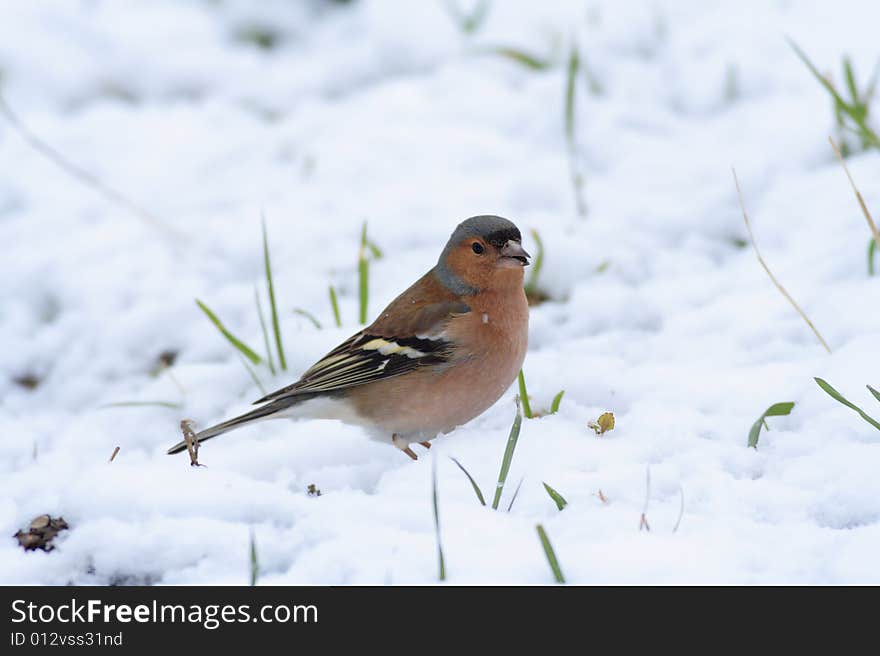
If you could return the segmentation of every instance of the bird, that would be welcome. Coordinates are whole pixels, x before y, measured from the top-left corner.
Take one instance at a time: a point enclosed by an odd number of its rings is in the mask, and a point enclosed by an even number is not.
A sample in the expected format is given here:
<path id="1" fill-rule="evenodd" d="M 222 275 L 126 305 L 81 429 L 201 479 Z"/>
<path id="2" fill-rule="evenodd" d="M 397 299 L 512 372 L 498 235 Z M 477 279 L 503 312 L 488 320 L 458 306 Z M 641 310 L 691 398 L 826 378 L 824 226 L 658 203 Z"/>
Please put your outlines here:
<path id="1" fill-rule="evenodd" d="M 512 221 L 495 215 L 479 215 L 464 220 L 454 229 L 435 266 L 392 301 L 371 324 L 353 335 L 311 366 L 296 382 L 254 401 L 258 408 L 198 432 L 195 437 L 199 444 L 226 432 L 270 418 L 328 418 L 363 426 L 371 438 L 389 442 L 415 461 L 418 457 L 409 444 L 418 443 L 430 449 L 430 441 L 479 416 L 505 393 L 521 369 L 527 349 L 529 308 L 524 290 L 524 269 L 531 257 L 522 246 L 521 232 Z M 187 448 L 185 440 L 168 449 L 168 454 L 180 453 Z"/>

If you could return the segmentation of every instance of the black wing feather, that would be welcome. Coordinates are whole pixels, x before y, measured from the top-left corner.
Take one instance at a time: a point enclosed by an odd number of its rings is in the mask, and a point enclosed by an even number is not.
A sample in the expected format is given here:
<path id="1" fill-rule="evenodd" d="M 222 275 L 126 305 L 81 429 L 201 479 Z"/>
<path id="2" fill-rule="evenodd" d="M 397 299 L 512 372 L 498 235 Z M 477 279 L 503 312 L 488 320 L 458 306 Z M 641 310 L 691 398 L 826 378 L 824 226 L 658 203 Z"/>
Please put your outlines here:
<path id="1" fill-rule="evenodd" d="M 366 333 L 358 333 L 329 353 L 304 373 L 301 379 L 295 383 L 266 396 L 254 403 L 259 404 L 286 396 L 308 393 L 328 393 L 403 374 L 423 366 L 440 364 L 448 361 L 452 350 L 451 343 L 441 338 L 434 339 L 415 336 L 404 338 L 388 338 Z"/>

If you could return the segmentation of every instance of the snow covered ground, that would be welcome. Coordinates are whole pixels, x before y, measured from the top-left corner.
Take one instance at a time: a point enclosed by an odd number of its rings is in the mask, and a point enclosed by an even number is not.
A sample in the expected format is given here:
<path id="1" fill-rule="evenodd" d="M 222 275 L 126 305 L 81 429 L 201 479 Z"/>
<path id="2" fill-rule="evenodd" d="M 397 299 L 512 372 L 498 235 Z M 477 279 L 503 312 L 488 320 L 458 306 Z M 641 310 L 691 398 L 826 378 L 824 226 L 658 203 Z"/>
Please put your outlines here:
<path id="1" fill-rule="evenodd" d="M 569 583 L 880 583 L 880 433 L 815 386 L 819 375 L 876 417 L 880 409 L 864 385 L 880 386 L 880 278 L 866 275 L 867 226 L 825 137 L 835 131 L 830 100 L 784 41 L 791 35 L 821 68 L 840 76 L 841 56 L 849 52 L 863 84 L 877 61 L 880 6 L 862 1 L 836 2 L 493 2 L 480 30 L 465 35 L 442 2 L 279 0 L 4 2 L 0 6 L 0 91 L 35 134 L 157 216 L 168 229 L 145 222 L 69 177 L 0 123 L 0 583 L 247 583 L 250 531 L 254 532 L 264 584 L 430 583 L 438 580 L 431 498 L 432 458 L 437 464 L 441 529 L 449 580 L 454 583 L 547 583 L 553 580 L 534 527 L 544 525 Z M 511 512 L 484 509 L 448 455 L 458 458 L 491 496 L 514 412 L 514 387 L 487 413 L 442 439 L 416 463 L 354 428 L 330 421 L 268 422 L 204 445 L 199 470 L 165 453 L 185 416 L 203 427 L 242 410 L 261 395 L 236 355 L 192 301 L 202 298 L 240 338 L 263 350 L 253 285 L 262 285 L 260 211 L 267 217 L 289 371 L 272 378 L 264 367 L 258 373 L 267 388 L 281 387 L 357 328 L 357 248 L 362 221 L 385 254 L 371 269 L 371 316 L 431 265 L 457 222 L 474 214 L 497 213 L 541 234 L 547 253 L 539 284 L 552 300 L 533 308 L 525 370 L 533 407 L 546 408 L 558 390 L 566 390 L 559 414 L 525 421 L 501 508 L 524 478 Z M 588 214 L 578 217 L 569 175 L 563 105 L 567 45 L 573 37 L 600 93 L 578 80 L 576 127 Z M 829 342 L 829 356 L 767 278 L 748 246 L 730 170 L 737 169 L 759 245 L 768 263 Z M 71 526 L 51 553 L 23 552 L 11 535 L 41 513 L 63 516 Z M 853 155 L 848 164 L 875 216 L 880 215 L 880 152 Z M 555 60 L 543 73 L 482 52 L 487 46 L 514 46 Z M 748 429 L 769 404 L 796 401 L 791 416 L 770 418 L 756 450 L 747 448 Z M 604 411 L 615 412 L 617 427 L 600 438 L 586 427 Z M 326 289 L 339 288 L 344 327 L 334 328 Z M 180 354 L 170 371 L 150 374 L 164 350 Z M 649 532 L 638 530 L 650 467 Z M 561 492 L 570 504 L 559 513 L 541 481 Z M 129 401 L 166 401 L 182 406 L 101 407 Z M 297 306 L 317 316 L 322 331 L 292 310 Z"/>

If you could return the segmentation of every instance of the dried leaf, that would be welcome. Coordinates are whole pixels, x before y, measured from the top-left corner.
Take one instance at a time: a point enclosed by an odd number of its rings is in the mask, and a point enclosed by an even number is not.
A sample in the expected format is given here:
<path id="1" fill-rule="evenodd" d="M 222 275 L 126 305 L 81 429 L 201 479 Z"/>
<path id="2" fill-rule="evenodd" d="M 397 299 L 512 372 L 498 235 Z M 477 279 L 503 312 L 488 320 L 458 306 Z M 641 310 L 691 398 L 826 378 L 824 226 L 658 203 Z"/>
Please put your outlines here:
<path id="1" fill-rule="evenodd" d="M 594 422 L 592 421 L 587 424 L 589 428 L 593 429 L 597 435 L 602 435 L 607 432 L 614 429 L 615 425 L 615 419 L 612 412 L 605 412 L 599 416 L 599 418 Z"/>

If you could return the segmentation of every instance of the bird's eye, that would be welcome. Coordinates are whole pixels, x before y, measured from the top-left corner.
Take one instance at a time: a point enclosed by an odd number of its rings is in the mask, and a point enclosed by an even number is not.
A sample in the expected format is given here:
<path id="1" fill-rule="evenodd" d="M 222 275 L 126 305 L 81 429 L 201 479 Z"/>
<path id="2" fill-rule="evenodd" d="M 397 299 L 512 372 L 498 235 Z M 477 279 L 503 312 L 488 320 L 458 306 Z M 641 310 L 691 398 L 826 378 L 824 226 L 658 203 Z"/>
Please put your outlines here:
<path id="1" fill-rule="evenodd" d="M 484 252 L 484 248 L 482 244 L 478 242 L 474 242 L 472 245 L 472 249 L 474 253 L 478 254 L 478 255 L 483 253 Z"/>

